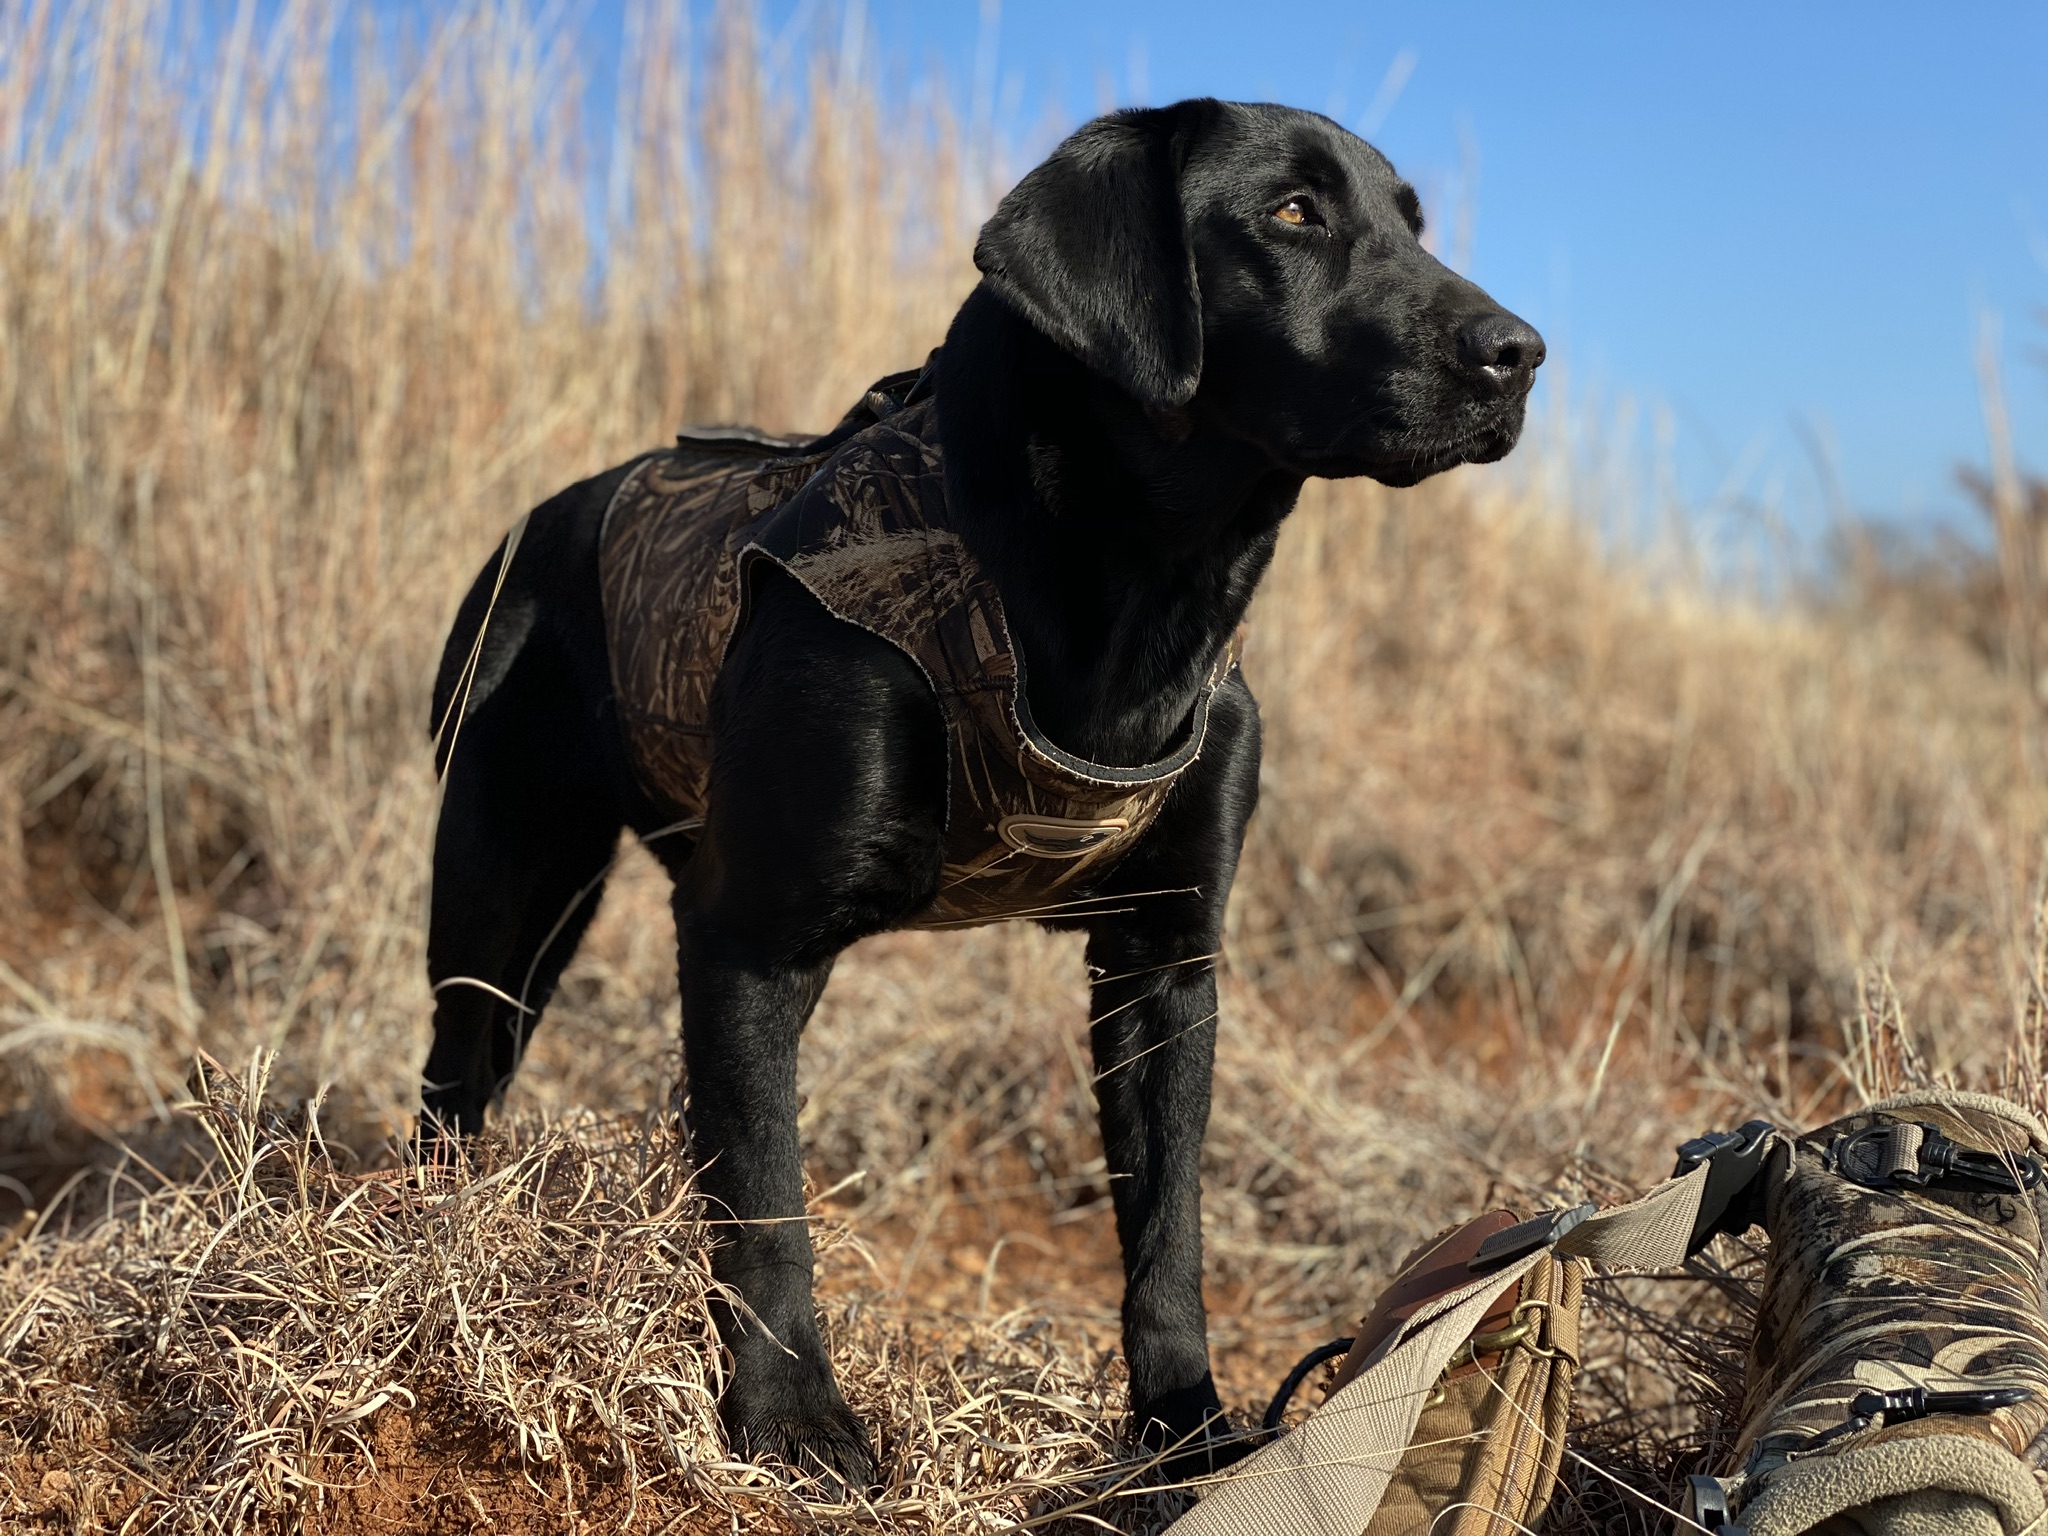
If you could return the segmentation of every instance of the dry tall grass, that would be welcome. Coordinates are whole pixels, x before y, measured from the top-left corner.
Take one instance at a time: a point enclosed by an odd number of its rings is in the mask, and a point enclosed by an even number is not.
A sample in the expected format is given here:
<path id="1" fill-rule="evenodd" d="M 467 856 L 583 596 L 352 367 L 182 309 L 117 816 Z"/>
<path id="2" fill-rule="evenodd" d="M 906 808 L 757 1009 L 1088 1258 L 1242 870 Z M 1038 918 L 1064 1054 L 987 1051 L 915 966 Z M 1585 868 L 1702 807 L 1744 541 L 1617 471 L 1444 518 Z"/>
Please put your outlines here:
<path id="1" fill-rule="evenodd" d="M 617 134 L 591 158 L 569 36 L 506 5 L 466 4 L 402 47 L 340 7 L 241 8 L 214 56 L 176 0 L 0 6 L 0 1000 L 0 1186 L 42 1210 L 0 1263 L 0 1513 L 68 1528 L 226 1529 L 247 1518 L 352 1531 L 413 1494 L 512 1528 L 574 1509 L 614 1525 L 809 1519 L 799 1501 L 718 1460 L 696 1229 L 659 1230 L 682 1189 L 652 1165 L 676 1073 L 670 927 L 657 875 L 631 855 L 512 1095 L 509 1143 L 469 1195 L 364 1178 L 413 1107 L 426 1018 L 421 904 L 435 793 L 424 743 L 430 666 L 457 595 L 519 509 L 695 418 L 823 424 L 871 377 L 921 358 L 972 279 L 968 237 L 998 186 L 933 89 L 892 106 L 831 51 L 769 59 L 740 6 L 693 39 L 658 4 L 635 8 Z M 1412 492 L 1312 487 L 1257 606 L 1247 667 L 1269 722 L 1267 782 L 1229 933 L 1208 1212 L 1220 1371 L 1240 1405 L 1336 1325 L 1411 1240 L 1482 1201 L 1641 1181 L 1699 1123 L 1757 1111 L 1805 1121 L 1872 1086 L 1868 1022 L 1907 1029 L 1931 1069 L 1975 1083 L 2032 1079 L 2040 1057 L 2028 923 L 2043 823 L 2035 502 L 2002 459 L 1991 484 L 2007 559 L 1954 576 L 1879 562 L 1826 603 L 1765 607 L 1601 546 L 1568 436 L 1553 430 L 1499 472 L 1460 472 Z M 893 1471 L 888 1498 L 843 1520 L 948 1532 L 992 1528 L 1102 1488 L 1115 1410 L 1114 1275 L 1072 943 L 1012 929 L 875 939 L 841 965 L 806 1044 L 804 1130 L 842 1242 L 827 1266 L 836 1349 Z M 1712 1421 L 1679 1339 L 1648 1401 L 1641 1355 L 1617 1350 L 1595 1373 L 1602 1455 L 1653 1495 Z M 197 1049 L 226 1062 L 273 1050 L 270 1117 L 211 1079 L 197 1123 L 157 1120 Z M 1587 1472 L 1576 1486 L 1586 1528 L 1650 1529 L 1655 1511 Z M 116 1132 L 167 1167 L 54 1190 Z M 1165 1506 L 1112 1498 L 1110 1519 L 1143 1526 Z M 278 1116 L 329 1084 L 318 1118 Z M 2019 617 L 1987 626 L 1975 591 Z"/>

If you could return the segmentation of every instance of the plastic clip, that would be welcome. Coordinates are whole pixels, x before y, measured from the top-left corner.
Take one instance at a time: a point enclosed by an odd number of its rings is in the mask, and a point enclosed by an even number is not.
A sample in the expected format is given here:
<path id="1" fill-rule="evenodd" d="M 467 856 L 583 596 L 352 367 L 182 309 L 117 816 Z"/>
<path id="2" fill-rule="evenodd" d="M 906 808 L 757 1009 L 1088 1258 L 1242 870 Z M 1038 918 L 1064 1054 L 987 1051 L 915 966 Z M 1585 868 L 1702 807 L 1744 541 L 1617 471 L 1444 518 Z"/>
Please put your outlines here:
<path id="1" fill-rule="evenodd" d="M 1762 1184 L 1757 1177 L 1779 1137 L 1775 1127 L 1765 1120 L 1752 1120 L 1735 1131 L 1710 1132 L 1679 1145 L 1673 1178 L 1688 1175 L 1704 1163 L 1710 1168 L 1695 1224 L 1687 1245 L 1688 1256 L 1698 1252 L 1718 1233 L 1738 1236 L 1763 1220 Z"/>
<path id="2" fill-rule="evenodd" d="M 1850 1417 L 1869 1421 L 1882 1416 L 1887 1424 L 1906 1422 L 1936 1414 L 1980 1415 L 2000 1408 L 2015 1407 L 2030 1400 L 2032 1393 L 2028 1388 L 2003 1388 L 1971 1390 L 1933 1390 L 1915 1386 L 1887 1391 L 1874 1389 L 1859 1392 L 1850 1405 Z"/>
<path id="3" fill-rule="evenodd" d="M 1840 1438 L 1863 1431 L 1881 1420 L 1887 1425 L 1904 1423 L 1937 1414 L 1980 1415 L 2002 1408 L 2015 1407 L 2030 1400 L 2033 1392 L 2026 1388 L 1999 1388 L 1972 1390 L 1931 1390 L 1917 1386 L 1893 1390 L 1865 1389 L 1851 1399 L 1845 1421 L 1810 1438 L 1794 1455 L 1804 1456 Z"/>

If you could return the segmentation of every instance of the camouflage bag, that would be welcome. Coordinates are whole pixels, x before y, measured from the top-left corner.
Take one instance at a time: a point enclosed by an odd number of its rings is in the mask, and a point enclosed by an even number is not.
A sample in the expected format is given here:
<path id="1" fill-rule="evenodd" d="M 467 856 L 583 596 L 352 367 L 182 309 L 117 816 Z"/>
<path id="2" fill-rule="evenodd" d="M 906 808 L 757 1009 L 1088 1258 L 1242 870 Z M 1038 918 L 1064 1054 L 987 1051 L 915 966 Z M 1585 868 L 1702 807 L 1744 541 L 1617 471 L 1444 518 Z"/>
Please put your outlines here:
<path id="1" fill-rule="evenodd" d="M 1895 1098 L 1794 1139 L 1760 1121 L 1685 1144 L 1675 1179 L 1625 1207 L 1548 1212 L 1521 1224 L 1500 1212 L 1444 1234 L 1413 1256 L 1367 1317 L 1338 1380 L 1310 1419 L 1226 1472 L 1173 1528 L 1174 1536 L 1494 1536 L 1537 1527 L 1555 1484 L 1576 1355 L 1578 1298 L 1587 1268 L 1672 1268 L 1719 1233 L 1763 1223 L 1772 1238 L 1732 1473 L 1694 1478 L 1681 1527 L 1738 1536 L 2048 1536 L 2048 1298 L 2044 1298 L 2048 1128 L 2016 1105 L 1983 1095 L 1928 1091 Z M 1269 1428 L 1308 1364 L 1303 1362 L 1268 1412 Z"/>
<path id="2" fill-rule="evenodd" d="M 1740 1131 L 1702 1138 L 1683 1147 L 1677 1176 L 1636 1201 L 1603 1211 L 1589 1204 L 1523 1219 L 1496 1211 L 1440 1235 L 1411 1257 L 1362 1322 L 1358 1335 L 1314 1353 L 1293 1371 L 1266 1416 L 1272 1430 L 1299 1380 L 1318 1359 L 1350 1351 L 1324 1401 L 1308 1418 L 1214 1480 L 1196 1506 L 1173 1524 L 1173 1536 L 1505 1536 L 1536 1527 L 1555 1489 L 1576 1372 L 1583 1283 L 1592 1268 L 1653 1269 L 1677 1265 L 1723 1228 L 1733 1201 L 1749 1187 L 1775 1136 L 1758 1121 Z"/>
<path id="3" fill-rule="evenodd" d="M 1731 1476 L 1693 1478 L 1690 1518 L 1706 1528 L 1759 1536 L 2018 1536 L 2048 1528 L 2042 1469 L 2048 1462 L 2048 1315 L 2044 1315 L 2043 1238 L 2048 1198 L 2042 1175 L 2048 1132 L 2036 1118 L 2008 1102 L 1982 1095 L 1929 1091 L 1895 1098 L 1776 1147 L 1758 1183 L 1754 1209 L 1772 1239 Z"/>

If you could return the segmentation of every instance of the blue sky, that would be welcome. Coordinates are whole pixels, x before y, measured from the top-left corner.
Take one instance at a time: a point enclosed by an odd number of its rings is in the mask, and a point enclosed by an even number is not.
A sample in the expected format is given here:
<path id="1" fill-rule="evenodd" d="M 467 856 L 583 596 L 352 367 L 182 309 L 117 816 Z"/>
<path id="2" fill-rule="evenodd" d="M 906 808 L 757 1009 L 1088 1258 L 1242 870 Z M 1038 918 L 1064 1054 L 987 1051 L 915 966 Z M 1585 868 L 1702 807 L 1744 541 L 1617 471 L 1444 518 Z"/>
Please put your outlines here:
<path id="1" fill-rule="evenodd" d="M 1952 471 L 1985 455 L 1975 356 L 1981 315 L 1999 316 L 2007 397 L 2022 458 L 2048 469 L 2048 98 L 2048 6 L 1749 5 L 1367 4 L 1312 0 L 1008 0 L 869 0 L 870 35 L 880 52 L 910 66 L 939 62 L 967 99 L 981 79 L 1001 125 L 1038 148 L 1050 123 L 1071 124 L 1108 104 L 1155 103 L 1195 94 L 1278 100 L 1326 112 L 1372 139 L 1422 188 L 1447 231 L 1465 182 L 1474 219 L 1469 273 L 1542 329 L 1569 368 L 1574 396 L 1637 404 L 1644 458 L 1652 457 L 1657 413 L 1669 413 L 1672 463 L 1685 499 L 1703 511 L 1719 498 L 1776 499 L 1798 528 L 1817 530 L 1827 506 L 1816 456 L 1830 460 L 1852 511 L 1891 519 L 1973 521 Z"/>
<path id="2" fill-rule="evenodd" d="M 1995 321 L 2008 406 L 2022 463 L 2048 465 L 2048 5 L 1751 4 L 1374 3 L 1304 0 L 757 0 L 766 33 L 791 43 L 844 38 L 844 4 L 862 5 L 865 67 L 896 83 L 938 69 L 970 117 L 979 103 L 1025 164 L 1065 129 L 1104 108 L 1202 95 L 1277 100 L 1326 112 L 1374 141 L 1421 189 L 1433 223 L 1448 235 L 1470 211 L 1469 274 L 1544 331 L 1553 352 L 1539 399 L 1568 377 L 1573 406 L 1599 424 L 1591 440 L 1635 463 L 1637 484 L 1669 483 L 1703 521 L 1773 509 L 1806 536 L 1825 530 L 1831 504 L 1857 515 L 1976 531 L 1981 520 L 1955 483 L 1955 466 L 1986 459 L 1976 353 L 1986 316 Z M 584 59 L 600 115 L 616 70 L 623 0 L 563 0 L 589 47 Z M 432 14 L 435 0 L 372 0 L 381 10 Z M 643 0 L 687 4 L 706 20 L 713 0 Z"/>

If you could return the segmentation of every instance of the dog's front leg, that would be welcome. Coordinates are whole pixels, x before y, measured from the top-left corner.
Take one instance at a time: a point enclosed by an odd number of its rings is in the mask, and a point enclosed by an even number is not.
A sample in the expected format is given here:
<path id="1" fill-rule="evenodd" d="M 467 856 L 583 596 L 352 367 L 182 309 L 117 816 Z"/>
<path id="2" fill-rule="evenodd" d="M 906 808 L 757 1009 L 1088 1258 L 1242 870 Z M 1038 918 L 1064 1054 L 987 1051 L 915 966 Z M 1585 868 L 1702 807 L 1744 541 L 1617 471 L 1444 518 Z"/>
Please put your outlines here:
<path id="1" fill-rule="evenodd" d="M 1214 973 L 1199 940 L 1169 952 L 1099 929 L 1090 937 L 1089 962 L 1101 979 L 1094 988 L 1091 1038 L 1101 1125 L 1126 1278 L 1122 1315 L 1133 1421 L 1142 1441 L 1156 1450 L 1195 1449 L 1220 1429 L 1221 1406 L 1211 1377 L 1202 1286 L 1200 1153 L 1209 1111 L 1216 1024 Z"/>
<path id="2" fill-rule="evenodd" d="M 792 580 L 766 569 L 755 576 L 755 613 L 732 647 L 720 682 L 723 710 L 706 827 L 693 853 L 677 865 L 676 911 L 690 1126 L 700 1182 L 723 1241 L 713 1250 L 714 1273 L 743 1299 L 717 1318 L 735 1366 L 720 1407 L 735 1451 L 834 1476 L 856 1490 L 873 1485 L 876 1465 L 870 1442 L 839 1392 L 817 1327 L 799 1138 L 796 1065 L 800 1035 L 840 950 L 928 905 L 939 881 L 944 837 L 946 734 L 930 685 L 909 658 L 880 639 L 834 619 Z"/>
<path id="3" fill-rule="evenodd" d="M 771 963 L 727 935 L 709 918 L 678 913 L 680 974 L 692 1148 L 714 1233 L 713 1275 L 742 1299 L 743 1307 L 717 1301 L 713 1311 L 735 1369 L 720 1406 L 732 1445 L 748 1459 L 773 1458 L 801 1472 L 836 1477 L 858 1490 L 874 1482 L 875 1460 L 868 1436 L 841 1396 L 817 1325 L 813 1297 L 813 1253 L 807 1226 L 798 1126 L 797 1061 L 799 1037 L 832 967 L 822 964 Z"/>
<path id="4" fill-rule="evenodd" d="M 1214 698 L 1208 742 L 1141 843 L 1096 893 L 1112 909 L 1088 920 L 1088 959 L 1093 977 L 1091 1041 L 1100 1119 L 1126 1279 L 1122 1321 L 1134 1425 L 1145 1445 L 1175 1452 L 1168 1469 L 1187 1476 L 1236 1457 L 1244 1447 L 1222 1443 L 1227 1432 L 1210 1368 L 1203 1303 L 1200 1162 L 1209 1109 L 1218 1015 L 1216 977 L 1224 910 L 1256 793 L 1260 746 L 1256 707 L 1241 681 L 1233 679 Z"/>

